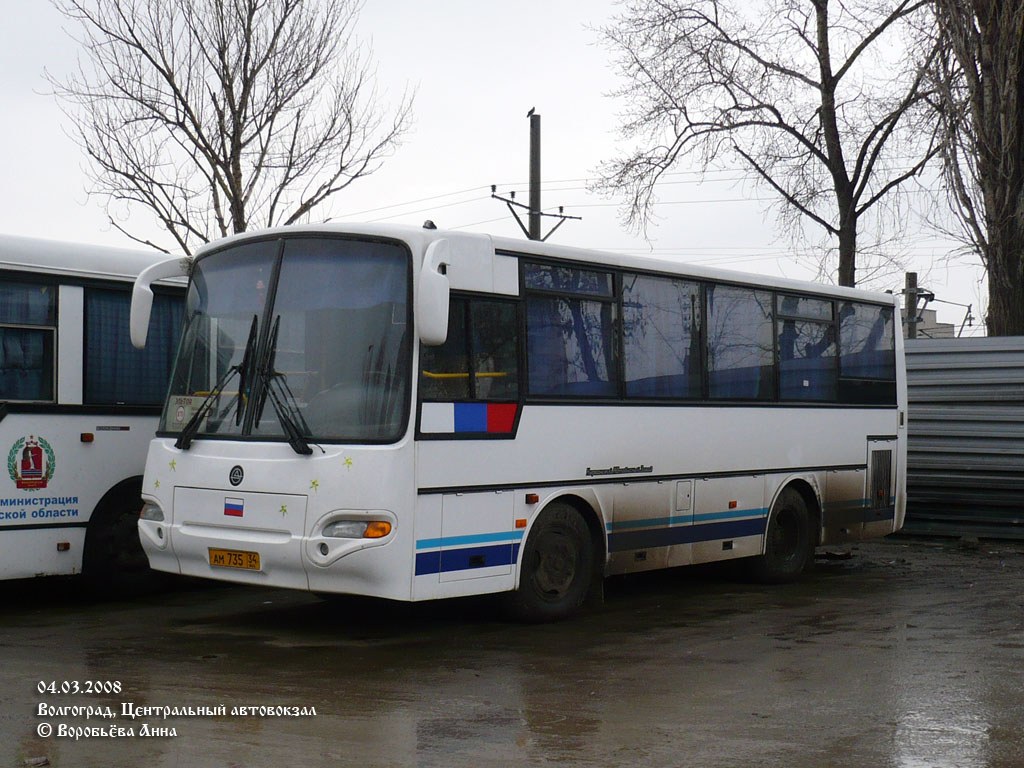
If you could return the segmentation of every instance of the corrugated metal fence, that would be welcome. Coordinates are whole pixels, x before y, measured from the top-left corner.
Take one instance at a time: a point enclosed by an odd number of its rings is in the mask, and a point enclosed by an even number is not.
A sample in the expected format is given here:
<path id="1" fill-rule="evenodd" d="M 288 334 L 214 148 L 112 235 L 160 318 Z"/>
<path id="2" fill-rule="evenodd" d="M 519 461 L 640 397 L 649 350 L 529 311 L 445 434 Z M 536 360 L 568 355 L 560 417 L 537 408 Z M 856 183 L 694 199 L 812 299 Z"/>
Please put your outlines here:
<path id="1" fill-rule="evenodd" d="M 913 532 L 1024 538 L 1024 337 L 906 340 L 909 409 L 908 472 L 908 515 L 904 530 Z"/>

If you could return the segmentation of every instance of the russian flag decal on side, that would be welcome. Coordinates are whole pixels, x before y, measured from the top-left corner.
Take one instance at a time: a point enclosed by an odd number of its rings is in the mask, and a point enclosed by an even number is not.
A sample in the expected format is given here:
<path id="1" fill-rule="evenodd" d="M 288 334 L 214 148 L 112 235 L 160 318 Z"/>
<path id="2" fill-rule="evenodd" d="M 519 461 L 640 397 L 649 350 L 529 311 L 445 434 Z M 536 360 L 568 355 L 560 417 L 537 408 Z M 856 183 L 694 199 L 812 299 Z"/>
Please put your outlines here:
<path id="1" fill-rule="evenodd" d="M 423 403 L 421 407 L 421 421 L 420 430 L 424 433 L 467 433 L 490 434 L 509 434 L 513 432 L 518 406 L 514 403 L 459 402 L 461 403 Z"/>
<path id="2" fill-rule="evenodd" d="M 243 517 L 243 512 L 244 500 L 240 498 L 225 498 L 224 514 L 228 516 Z"/>

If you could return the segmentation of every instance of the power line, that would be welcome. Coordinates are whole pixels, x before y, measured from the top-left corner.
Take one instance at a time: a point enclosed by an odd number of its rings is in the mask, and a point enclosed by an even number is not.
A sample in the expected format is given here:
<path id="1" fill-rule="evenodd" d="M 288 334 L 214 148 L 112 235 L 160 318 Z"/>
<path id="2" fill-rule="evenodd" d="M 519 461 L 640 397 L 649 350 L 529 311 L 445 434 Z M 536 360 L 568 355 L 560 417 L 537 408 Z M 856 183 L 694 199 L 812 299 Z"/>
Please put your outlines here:
<path id="1" fill-rule="evenodd" d="M 487 197 L 481 197 L 468 200 L 452 202 L 411 211 L 407 211 L 386 216 L 370 219 L 369 222 L 378 222 L 421 213 L 429 213 L 434 211 L 475 202 L 487 199 Z"/>
<path id="2" fill-rule="evenodd" d="M 391 204 L 379 207 L 341 215 L 325 220 L 325 222 L 338 218 L 350 218 L 370 213 L 375 213 L 384 210 L 427 202 L 433 200 L 454 196 L 487 189 L 485 186 L 478 186 L 458 191 L 440 194 L 405 202 Z M 487 198 L 481 197 L 464 202 L 473 202 L 473 201 Z"/>
<path id="3" fill-rule="evenodd" d="M 445 228 L 454 230 L 463 229 L 474 226 L 491 223 L 499 221 L 506 221 L 508 217 L 506 216 L 499 217 L 476 222 L 448 227 Z"/>
<path id="4" fill-rule="evenodd" d="M 656 186 L 701 185 L 705 183 L 752 181 L 757 182 L 756 178 L 735 169 L 711 169 L 713 170 L 672 171 L 662 174 L 662 179 L 669 177 L 699 177 L 678 181 L 669 181 L 659 180 Z M 487 190 L 489 186 L 481 185 L 468 188 L 362 210 L 341 214 L 327 218 L 325 222 L 341 219 L 349 219 L 379 212 L 470 193 Z M 585 191 L 589 189 L 588 185 L 598 180 L 595 176 L 543 181 L 542 187 L 545 192 Z M 517 182 L 496 185 L 505 188 L 525 187 L 529 182 Z M 739 199 L 762 202 L 777 198 L 752 197 Z M 589 204 L 590 207 L 621 205 L 617 203 Z M 474 202 L 488 198 L 483 196 L 460 202 Z M 562 187 L 553 186 L 562 184 L 574 184 L 578 186 Z M 727 199 L 720 202 L 736 202 L 736 199 Z M 670 201 L 656 203 L 659 204 L 676 204 Z M 883 169 L 894 172 L 906 169 Z M 929 190 L 912 190 L 923 194 Z M 732 174 L 732 176 L 717 176 L 720 174 Z M 574 207 L 586 207 L 585 203 Z M 424 211 L 414 211 L 409 213 L 419 213 Z M 386 220 L 382 218 L 374 220 Z"/>

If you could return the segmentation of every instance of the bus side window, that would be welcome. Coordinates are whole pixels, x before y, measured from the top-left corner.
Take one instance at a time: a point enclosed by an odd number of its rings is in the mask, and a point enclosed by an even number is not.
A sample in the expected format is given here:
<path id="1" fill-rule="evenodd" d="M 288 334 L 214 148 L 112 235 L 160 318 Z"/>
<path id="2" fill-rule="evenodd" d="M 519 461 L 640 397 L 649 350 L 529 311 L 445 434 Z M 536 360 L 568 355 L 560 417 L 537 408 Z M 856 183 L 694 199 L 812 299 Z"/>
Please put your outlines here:
<path id="1" fill-rule="evenodd" d="M 623 321 L 625 390 L 628 397 L 655 397 L 696 398 L 701 396 L 702 372 L 700 343 L 701 309 L 700 289 L 698 283 L 666 278 L 627 274 L 623 278 Z"/>
<path id="2" fill-rule="evenodd" d="M 39 401 L 54 401 L 56 313 L 56 286 L 15 282 L 0 283 L 0 400 Z"/>
<path id="3" fill-rule="evenodd" d="M 832 301 L 779 294 L 777 298 L 777 341 L 779 353 L 780 400 L 817 401 L 829 402 L 836 400 L 837 378 L 836 344 Z"/>
<path id="4" fill-rule="evenodd" d="M 128 326 L 131 294 L 125 291 L 87 288 L 85 294 L 85 317 L 84 402 L 90 404 L 108 404 L 153 405 L 161 403 L 165 395 L 182 323 L 183 302 L 181 298 L 159 293 L 155 295 L 151 319 L 150 341 L 144 349 L 138 351 L 129 343 Z"/>
<path id="5" fill-rule="evenodd" d="M 449 306 L 449 319 L 447 339 L 442 346 L 420 346 L 420 368 L 419 385 L 420 399 L 426 401 L 450 401 L 470 398 L 468 343 L 466 331 L 466 299 L 452 297 Z"/>
<path id="6" fill-rule="evenodd" d="M 453 297 L 450 302 L 448 338 L 444 344 L 436 347 L 420 346 L 420 399 L 424 401 L 485 400 L 516 400 L 518 395 L 518 351 L 516 305 L 511 301 L 476 298 L 468 299 Z"/>
<path id="7" fill-rule="evenodd" d="M 772 315 L 772 293 L 743 287 L 709 284 L 707 290 L 709 395 L 713 398 L 734 399 L 769 399 L 773 398 L 774 358 L 774 339 Z"/>
<path id="8" fill-rule="evenodd" d="M 840 347 L 842 375 L 847 377 L 895 380 L 895 350 L 893 318 L 893 308 L 848 302 L 843 302 L 840 312 Z"/>
<path id="9" fill-rule="evenodd" d="M 890 307 L 843 301 L 839 306 L 839 402 L 861 404 L 893 404 L 897 402 L 894 310 Z"/>
<path id="10" fill-rule="evenodd" d="M 475 300 L 470 302 L 473 361 L 474 398 L 490 400 L 515 400 L 518 396 L 517 334 L 516 307 L 514 303 L 506 301 Z"/>
<path id="11" fill-rule="evenodd" d="M 615 299 L 612 273 L 577 268 L 527 263 L 522 267 L 526 297 L 528 381 L 529 394 L 538 396 L 615 397 L 618 391 L 615 328 L 617 304 Z"/>

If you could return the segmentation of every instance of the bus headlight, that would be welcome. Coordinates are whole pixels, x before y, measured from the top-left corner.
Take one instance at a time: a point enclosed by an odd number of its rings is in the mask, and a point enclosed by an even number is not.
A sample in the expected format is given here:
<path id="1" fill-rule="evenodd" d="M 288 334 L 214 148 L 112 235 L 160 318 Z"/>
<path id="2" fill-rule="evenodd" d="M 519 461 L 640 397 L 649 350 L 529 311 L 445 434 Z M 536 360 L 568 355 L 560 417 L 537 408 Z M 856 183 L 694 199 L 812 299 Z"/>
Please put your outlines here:
<path id="1" fill-rule="evenodd" d="M 143 507 L 140 513 L 140 519 L 161 522 L 165 520 L 163 511 L 158 505 L 146 502 Z"/>
<path id="2" fill-rule="evenodd" d="M 390 534 L 392 527 L 390 522 L 384 521 L 357 521 L 344 520 L 332 522 L 323 528 L 322 536 L 326 538 L 344 538 L 349 539 L 382 538 Z"/>

